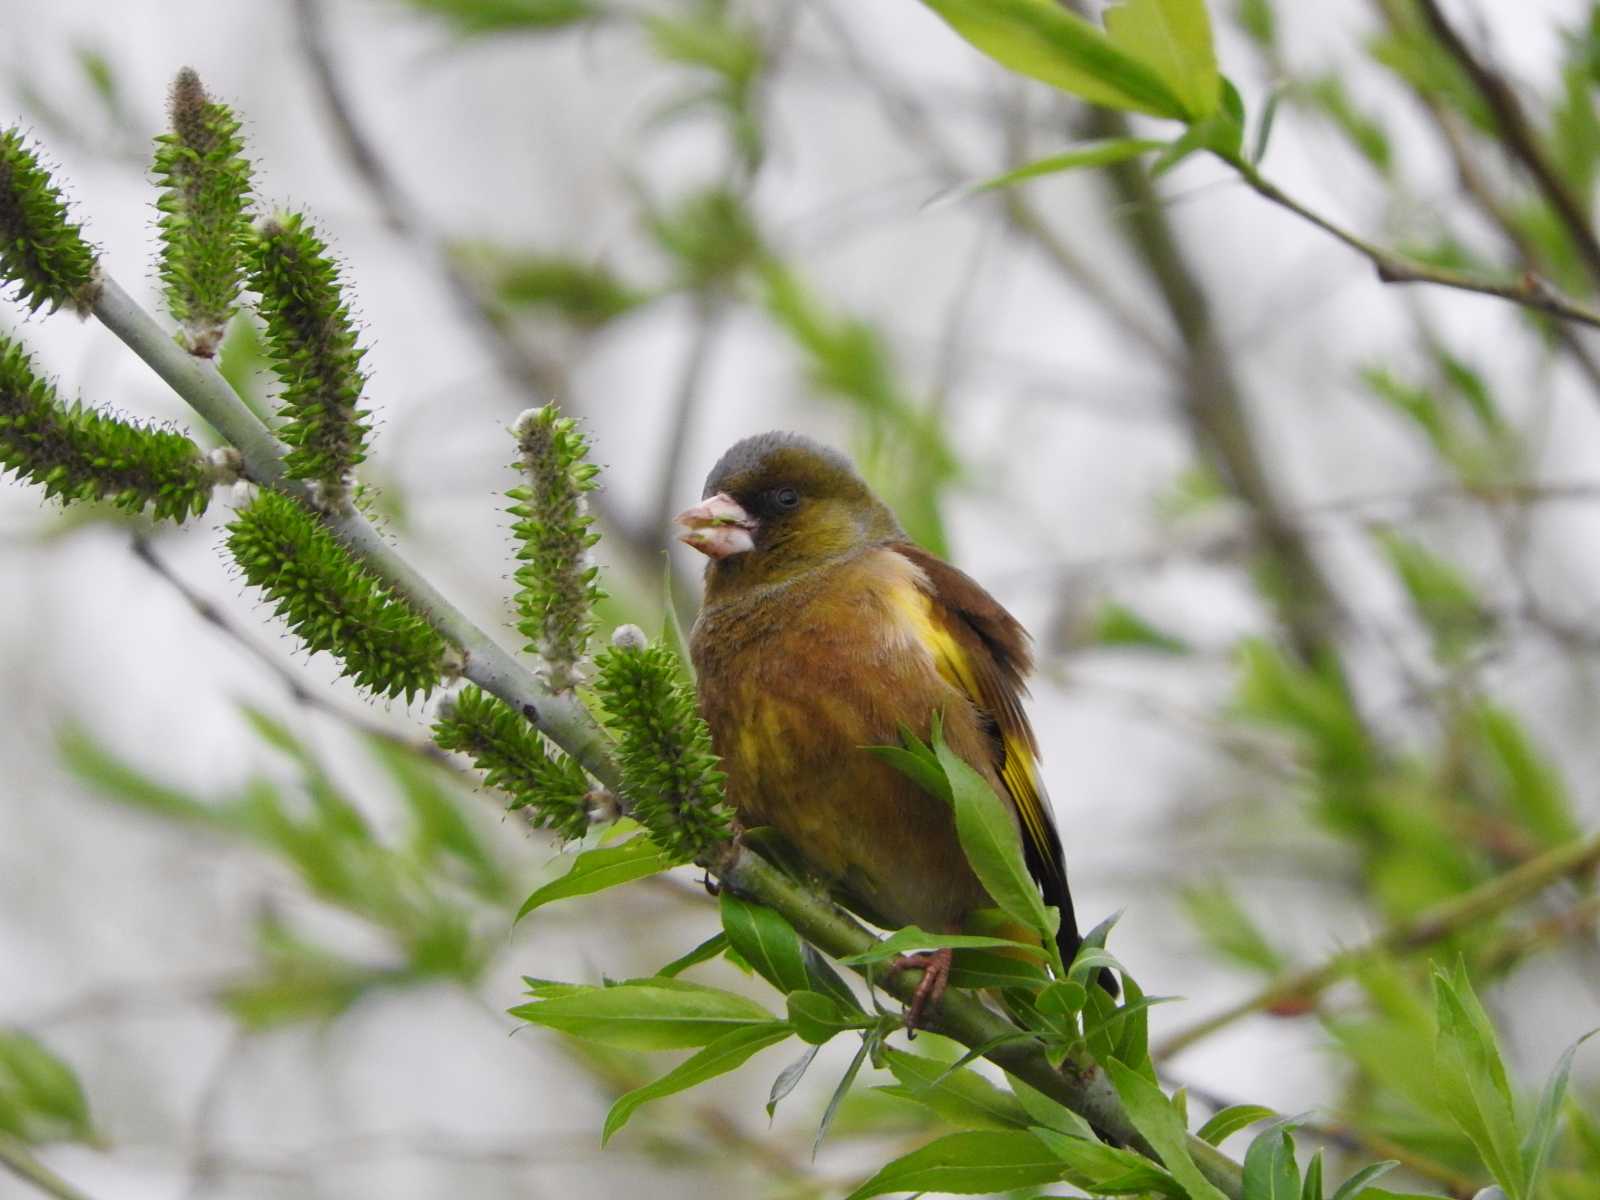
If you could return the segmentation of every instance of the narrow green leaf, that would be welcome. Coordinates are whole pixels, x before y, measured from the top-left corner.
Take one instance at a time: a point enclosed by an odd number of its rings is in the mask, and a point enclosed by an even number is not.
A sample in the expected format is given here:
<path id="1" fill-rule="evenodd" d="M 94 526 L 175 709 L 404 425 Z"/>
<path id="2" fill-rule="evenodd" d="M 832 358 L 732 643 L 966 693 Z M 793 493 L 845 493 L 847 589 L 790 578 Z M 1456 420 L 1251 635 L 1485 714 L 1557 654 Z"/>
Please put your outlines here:
<path id="1" fill-rule="evenodd" d="M 974 872 L 996 904 L 1014 919 L 1039 932 L 1049 954 L 1056 956 L 1055 934 L 1059 925 L 1059 913 L 1048 911 L 1024 861 L 1020 835 L 1015 816 L 982 776 L 946 744 L 937 726 L 933 735 L 933 748 L 949 782 L 958 836 Z"/>
<path id="2" fill-rule="evenodd" d="M 889 1163 L 848 1196 L 848 1200 L 859 1200 L 894 1192 L 935 1192 L 959 1194 L 987 1194 L 1054 1182 L 1063 1177 L 1062 1161 L 1033 1134 L 1022 1131 L 983 1131 L 949 1134 Z"/>
<path id="3" fill-rule="evenodd" d="M 657 973 L 657 977 L 674 978 L 691 967 L 716 957 L 724 952 L 728 945 L 726 933 L 719 932 L 698 945 L 682 956 L 661 968 Z"/>
<path id="4" fill-rule="evenodd" d="M 902 746 L 864 746 L 861 748 L 904 774 L 930 795 L 950 802 L 949 784 L 936 759 L 926 754 Z"/>
<path id="5" fill-rule="evenodd" d="M 813 1143 L 812 1154 L 814 1158 L 836 1117 L 840 1106 L 874 1047 L 879 1044 L 879 1038 L 871 1033 L 864 1036 L 861 1045 L 833 1093 L 821 1119 Z"/>
<path id="6" fill-rule="evenodd" d="M 998 952 L 974 949 L 958 950 L 954 954 L 948 986 L 969 989 L 1018 987 L 1032 990 L 1050 982 L 1041 965 Z"/>
<path id="7" fill-rule="evenodd" d="M 1207 1180 L 1194 1163 L 1187 1146 L 1187 1131 L 1181 1118 L 1157 1085 L 1132 1068 L 1112 1058 L 1104 1066 L 1135 1126 L 1157 1152 L 1163 1164 L 1193 1200 L 1227 1200 L 1223 1193 Z M 1298 1191 L 1292 1200 L 1298 1200 Z"/>
<path id="8" fill-rule="evenodd" d="M 1047 956 L 1042 946 L 1000 937 L 981 935 L 929 933 L 914 925 L 897 931 L 879 942 L 872 949 L 838 960 L 847 965 L 862 965 L 886 961 L 914 952 L 944 948 L 983 949 L 1004 949 L 1026 954 L 1032 958 L 1042 960 Z"/>
<path id="9" fill-rule="evenodd" d="M 1438 1032 L 1435 1045 L 1438 1092 L 1453 1119 L 1475 1145 L 1495 1179 L 1517 1200 L 1528 1195 L 1513 1101 L 1494 1032 L 1473 991 L 1463 963 L 1459 963 L 1453 980 L 1437 969 L 1434 980 Z"/>
<path id="10" fill-rule="evenodd" d="M 809 1045 L 800 1057 L 785 1067 L 774 1080 L 770 1091 L 766 1109 L 770 1120 L 774 1117 L 777 1105 L 790 1094 L 799 1083 L 821 1049 L 820 1045 Z"/>
<path id="11" fill-rule="evenodd" d="M 1030 1128 L 1043 1126 L 1047 1131 L 1055 1131 L 1071 1137 L 1094 1141 L 1097 1137 L 1086 1120 L 1052 1098 L 1023 1081 L 1012 1076 L 1007 1076 L 1012 1092 L 1031 1118 Z"/>
<path id="12" fill-rule="evenodd" d="M 787 1022 L 771 1022 L 734 1028 L 716 1039 L 677 1067 L 653 1082 L 625 1093 L 613 1105 L 606 1117 L 602 1137 L 602 1146 L 627 1123 L 635 1111 L 645 1103 L 682 1091 L 735 1069 L 760 1050 L 786 1039 L 792 1031 Z"/>
<path id="13" fill-rule="evenodd" d="M 1276 1118 L 1278 1114 L 1271 1109 L 1258 1105 L 1242 1104 L 1224 1108 L 1207 1121 L 1197 1132 L 1196 1136 L 1214 1146 L 1219 1145 L 1231 1135 L 1257 1122 Z"/>
<path id="14" fill-rule="evenodd" d="M 1306 1171 L 1300 1200 L 1324 1200 L 1323 1177 L 1323 1152 L 1320 1148 L 1313 1156 Z"/>
<path id="15" fill-rule="evenodd" d="M 1112 43 L 1101 30 L 1048 0 L 923 0 L 927 5 L 973 46 L 1007 68 L 1098 104 L 1179 119 L 1188 119 L 1186 106 L 1152 67 Z"/>
<path id="16" fill-rule="evenodd" d="M 523 904 L 516 915 L 517 921 L 537 908 L 557 900 L 590 894 L 655 874 L 674 865 L 674 858 L 655 844 L 647 834 L 640 834 L 619 845 L 586 850 L 575 856 L 567 873 L 534 891 Z"/>
<path id="17" fill-rule="evenodd" d="M 720 898 L 721 917 L 729 945 L 755 970 L 782 993 L 809 989 L 810 982 L 803 955 L 802 942 L 785 918 L 770 908 L 745 901 L 724 888 Z"/>
<path id="18" fill-rule="evenodd" d="M 511 1009 L 512 1016 L 584 1039 L 626 1049 L 653 1050 L 695 1047 L 709 1044 L 736 1027 L 774 1022 L 771 1012 L 743 996 L 674 979 L 656 979 L 604 987 L 588 987 L 550 996 L 536 996 L 534 1001 Z"/>
<path id="19" fill-rule="evenodd" d="M 1065 1179 L 1098 1195 L 1115 1195 L 1157 1193 L 1178 1200 L 1186 1200 L 1186 1192 L 1168 1172 L 1134 1152 L 1106 1145 L 1094 1139 L 1071 1136 L 1049 1128 L 1035 1126 L 1029 1131 L 1051 1150 L 1065 1166 Z"/>
<path id="20" fill-rule="evenodd" d="M 1336 1191 L 1330 1200 L 1356 1200 L 1372 1182 L 1393 1170 L 1400 1165 L 1397 1160 L 1387 1160 L 1363 1168 L 1350 1176 Z"/>
<path id="21" fill-rule="evenodd" d="M 1048 156 L 959 190 L 958 196 L 972 195 L 1005 188 L 1030 180 L 1070 171 L 1116 164 L 1162 148 L 1166 143 L 1156 140 L 1129 137 L 1101 140 L 1080 145 L 1063 152 Z"/>
<path id="22" fill-rule="evenodd" d="M 1535 1119 L 1523 1143 L 1521 1150 L 1525 1181 L 1530 1195 L 1535 1193 L 1555 1137 L 1557 1123 L 1567 1089 L 1574 1058 L 1577 1050 L 1600 1030 L 1592 1030 L 1578 1039 L 1564 1051 L 1543 1091 Z"/>
<path id="23" fill-rule="evenodd" d="M 992 1129 L 1025 1129 L 1034 1122 L 1015 1096 L 972 1070 L 949 1071 L 943 1062 L 896 1049 L 885 1049 L 885 1060 L 891 1072 L 904 1086 L 904 1094 L 961 1127 Z"/>

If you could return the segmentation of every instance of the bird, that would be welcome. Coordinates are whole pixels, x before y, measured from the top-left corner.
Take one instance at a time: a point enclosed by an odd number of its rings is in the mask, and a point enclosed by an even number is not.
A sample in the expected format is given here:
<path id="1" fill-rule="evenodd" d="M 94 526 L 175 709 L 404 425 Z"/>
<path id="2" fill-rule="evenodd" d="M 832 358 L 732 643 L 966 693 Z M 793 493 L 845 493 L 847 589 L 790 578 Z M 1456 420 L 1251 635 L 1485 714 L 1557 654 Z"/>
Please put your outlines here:
<path id="1" fill-rule="evenodd" d="M 704 599 L 688 640 L 698 695 L 740 829 L 770 828 L 842 904 L 881 928 L 959 932 L 994 904 L 963 854 L 950 806 L 865 748 L 899 742 L 903 728 L 926 740 L 936 718 L 948 745 L 1010 803 L 1030 873 L 1061 917 L 1057 942 L 1064 962 L 1070 963 L 1081 942 L 1068 885 L 1062 844 L 1040 773 L 1039 746 L 1023 707 L 1032 641 L 1020 623 L 971 577 L 914 543 L 844 454 L 795 432 L 768 432 L 735 442 L 710 469 L 700 502 L 675 517 L 683 541 L 706 556 Z M 938 1006 L 948 981 L 953 953 L 947 948 L 896 963 L 925 969 L 905 1018 L 913 1030 Z"/>

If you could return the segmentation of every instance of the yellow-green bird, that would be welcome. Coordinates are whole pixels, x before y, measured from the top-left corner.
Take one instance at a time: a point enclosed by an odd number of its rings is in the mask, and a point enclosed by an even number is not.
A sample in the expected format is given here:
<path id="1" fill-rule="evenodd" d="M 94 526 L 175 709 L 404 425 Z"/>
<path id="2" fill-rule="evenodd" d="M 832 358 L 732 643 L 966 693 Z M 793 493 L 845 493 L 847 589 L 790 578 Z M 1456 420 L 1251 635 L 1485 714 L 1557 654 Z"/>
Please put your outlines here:
<path id="1" fill-rule="evenodd" d="M 1080 941 L 1067 884 L 1062 847 L 1038 769 L 1038 745 L 1022 706 L 1031 642 L 1021 625 L 972 578 L 915 545 L 842 454 L 797 434 L 774 431 L 734 444 L 709 472 L 701 503 L 678 515 L 684 541 L 708 556 L 704 605 L 690 635 L 701 706 L 727 773 L 727 791 L 744 827 L 772 826 L 849 907 L 887 929 L 916 924 L 931 931 L 954 932 L 993 903 L 962 853 L 949 807 L 863 747 L 897 743 L 902 724 L 925 739 L 938 712 L 948 744 L 1012 802 L 1028 864 L 1047 902 L 1060 909 L 1059 948 L 1069 963 Z M 933 954 L 908 1018 L 913 1026 L 944 991 L 951 953 Z"/>

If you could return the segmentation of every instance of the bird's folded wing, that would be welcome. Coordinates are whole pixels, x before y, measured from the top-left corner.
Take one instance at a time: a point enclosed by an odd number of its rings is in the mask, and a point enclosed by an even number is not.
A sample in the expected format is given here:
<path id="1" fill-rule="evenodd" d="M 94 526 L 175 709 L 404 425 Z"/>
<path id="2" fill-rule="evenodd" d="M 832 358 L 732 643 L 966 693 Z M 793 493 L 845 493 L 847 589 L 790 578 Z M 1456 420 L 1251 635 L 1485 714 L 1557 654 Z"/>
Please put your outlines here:
<path id="1" fill-rule="evenodd" d="M 1027 632 L 998 602 L 965 573 L 915 546 L 900 544 L 893 549 L 918 566 L 929 579 L 936 644 L 930 648 L 941 673 L 995 723 L 996 768 L 1018 812 L 1029 867 L 1038 879 L 1048 901 L 1062 907 L 1063 928 L 1072 921 L 1061 843 L 1037 767 L 1038 744 L 1021 704 L 1026 691 L 1023 681 L 1033 662 Z"/>

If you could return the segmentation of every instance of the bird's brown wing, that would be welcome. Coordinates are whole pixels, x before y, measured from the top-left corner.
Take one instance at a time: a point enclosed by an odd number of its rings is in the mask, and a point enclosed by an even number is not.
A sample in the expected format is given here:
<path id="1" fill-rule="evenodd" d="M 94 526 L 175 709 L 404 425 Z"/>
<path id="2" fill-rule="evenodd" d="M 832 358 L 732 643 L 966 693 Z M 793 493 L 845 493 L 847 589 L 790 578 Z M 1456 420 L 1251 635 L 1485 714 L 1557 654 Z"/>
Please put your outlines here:
<path id="1" fill-rule="evenodd" d="M 1081 940 L 1066 879 L 1063 848 L 1038 768 L 1038 744 L 1022 705 L 1026 692 L 1024 680 L 1032 665 L 1031 640 L 1021 625 L 975 581 L 955 567 L 911 544 L 897 544 L 891 548 L 918 566 L 929 579 L 934 619 L 945 635 L 933 649 L 940 672 L 948 681 L 965 693 L 991 724 L 995 768 L 1019 815 L 1027 864 L 1046 900 L 1060 910 L 1061 925 L 1057 940 L 1065 961 L 1070 962 Z"/>

